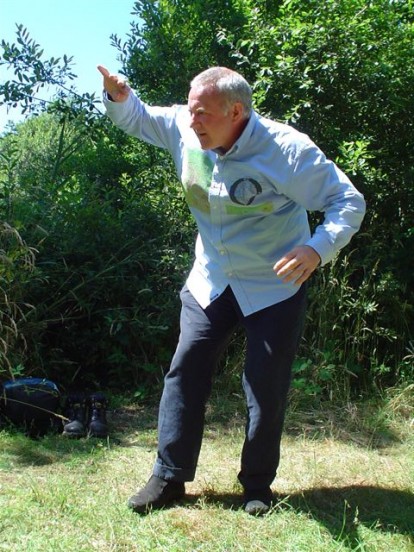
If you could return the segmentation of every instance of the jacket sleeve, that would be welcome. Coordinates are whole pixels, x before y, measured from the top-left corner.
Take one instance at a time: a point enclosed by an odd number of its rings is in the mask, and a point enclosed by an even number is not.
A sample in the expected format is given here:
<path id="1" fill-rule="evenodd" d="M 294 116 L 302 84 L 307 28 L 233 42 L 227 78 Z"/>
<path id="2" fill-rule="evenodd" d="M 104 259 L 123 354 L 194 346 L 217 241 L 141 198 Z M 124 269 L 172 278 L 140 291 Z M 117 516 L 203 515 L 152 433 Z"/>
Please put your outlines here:
<path id="1" fill-rule="evenodd" d="M 313 234 L 306 244 L 314 248 L 320 256 L 323 265 L 331 261 L 342 248 L 349 243 L 352 237 L 359 229 L 365 214 L 366 206 L 363 195 L 359 192 L 348 178 L 332 161 L 328 160 L 320 149 L 314 144 L 310 142 L 301 150 L 294 167 L 293 175 L 287 193 L 294 200 L 310 211 L 320 211 L 324 213 L 324 220 L 315 230 Z"/>
<path id="2" fill-rule="evenodd" d="M 104 91 L 103 101 L 107 114 L 114 124 L 128 134 L 151 144 L 171 151 L 174 141 L 177 137 L 178 131 L 175 121 L 177 112 L 177 107 L 164 107 L 150 106 L 141 101 L 135 93 L 131 91 L 126 101 L 122 102 L 114 102 L 109 99 L 107 94 Z"/>

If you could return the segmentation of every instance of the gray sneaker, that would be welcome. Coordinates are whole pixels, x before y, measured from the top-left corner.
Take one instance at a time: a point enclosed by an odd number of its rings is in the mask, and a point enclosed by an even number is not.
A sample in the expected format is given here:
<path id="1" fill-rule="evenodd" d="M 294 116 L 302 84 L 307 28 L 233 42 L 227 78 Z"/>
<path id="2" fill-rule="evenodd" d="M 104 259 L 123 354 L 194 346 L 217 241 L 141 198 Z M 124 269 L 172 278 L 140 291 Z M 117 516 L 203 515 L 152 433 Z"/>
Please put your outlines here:
<path id="1" fill-rule="evenodd" d="M 268 488 L 255 490 L 244 490 L 244 508 L 245 512 L 251 515 L 262 515 L 269 511 L 273 500 L 273 495 L 271 490 L 268 486 Z"/>
<path id="2" fill-rule="evenodd" d="M 183 482 L 169 481 L 165 480 L 154 475 L 152 475 L 146 485 L 136 494 L 131 497 L 128 502 L 128 507 L 137 513 L 147 513 L 153 509 L 159 509 L 169 505 L 185 496 L 185 485 Z"/>

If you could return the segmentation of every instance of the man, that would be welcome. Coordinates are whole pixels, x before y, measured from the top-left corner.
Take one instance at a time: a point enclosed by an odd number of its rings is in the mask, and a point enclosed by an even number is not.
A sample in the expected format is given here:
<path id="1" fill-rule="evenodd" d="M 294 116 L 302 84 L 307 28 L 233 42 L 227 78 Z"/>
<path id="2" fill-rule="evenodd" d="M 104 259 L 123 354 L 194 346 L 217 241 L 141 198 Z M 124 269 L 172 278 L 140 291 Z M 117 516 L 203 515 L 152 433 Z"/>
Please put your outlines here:
<path id="1" fill-rule="evenodd" d="M 129 506 L 138 513 L 162 507 L 185 496 L 185 482 L 194 479 L 202 438 L 206 402 L 210 394 L 212 376 L 220 353 L 237 326 L 243 327 L 248 338 L 243 383 L 248 409 L 246 431 L 238 477 L 244 489 L 244 507 L 247 513 L 262 514 L 269 509 L 272 499 L 271 487 L 279 464 L 280 442 L 293 361 L 301 334 L 305 310 L 305 283 L 317 267 L 330 261 L 360 227 L 365 210 L 364 199 L 348 179 L 317 147 L 308 137 L 285 125 L 263 118 L 253 111 L 251 88 L 241 75 L 227 68 L 215 67 L 202 72 L 192 81 L 187 106 L 155 107 L 144 104 L 120 77 L 99 66 L 104 79 L 105 103 L 108 115 L 125 132 L 170 151 L 182 182 L 186 199 L 198 226 L 195 261 L 181 295 L 182 305 L 179 342 L 164 384 L 159 413 L 158 452 L 152 476 L 144 488 L 129 500 Z M 324 220 L 311 236 L 306 210 L 324 211 Z"/>

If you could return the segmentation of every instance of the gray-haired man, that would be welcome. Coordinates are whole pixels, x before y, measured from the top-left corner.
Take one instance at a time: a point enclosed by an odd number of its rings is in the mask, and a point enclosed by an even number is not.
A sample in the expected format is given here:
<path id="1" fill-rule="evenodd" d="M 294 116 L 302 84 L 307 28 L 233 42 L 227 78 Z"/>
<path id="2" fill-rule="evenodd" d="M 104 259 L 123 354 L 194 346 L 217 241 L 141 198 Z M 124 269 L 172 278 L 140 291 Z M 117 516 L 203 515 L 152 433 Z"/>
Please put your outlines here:
<path id="1" fill-rule="evenodd" d="M 185 496 L 185 482 L 194 479 L 203 433 L 205 405 L 209 396 L 214 369 L 220 354 L 237 326 L 246 331 L 247 347 L 243 383 L 248 408 L 245 440 L 242 452 L 239 478 L 244 490 L 244 508 L 249 513 L 263 513 L 269 509 L 272 499 L 271 485 L 276 475 L 280 454 L 280 444 L 292 365 L 302 331 L 306 299 L 306 282 L 318 265 L 329 262 L 359 228 L 365 212 L 364 199 L 348 179 L 307 136 L 290 127 L 262 117 L 253 110 L 251 87 L 239 73 L 223 67 L 209 68 L 192 80 L 187 106 L 157 107 L 144 104 L 120 77 L 99 66 L 104 79 L 105 103 L 108 115 L 125 132 L 169 151 L 173 157 L 186 199 L 198 226 L 195 261 L 181 294 L 182 305 L 179 342 L 165 381 L 159 412 L 158 453 L 152 476 L 144 488 L 129 499 L 129 506 L 139 513 L 161 507 Z M 324 220 L 311 235 L 307 210 L 324 211 Z"/>

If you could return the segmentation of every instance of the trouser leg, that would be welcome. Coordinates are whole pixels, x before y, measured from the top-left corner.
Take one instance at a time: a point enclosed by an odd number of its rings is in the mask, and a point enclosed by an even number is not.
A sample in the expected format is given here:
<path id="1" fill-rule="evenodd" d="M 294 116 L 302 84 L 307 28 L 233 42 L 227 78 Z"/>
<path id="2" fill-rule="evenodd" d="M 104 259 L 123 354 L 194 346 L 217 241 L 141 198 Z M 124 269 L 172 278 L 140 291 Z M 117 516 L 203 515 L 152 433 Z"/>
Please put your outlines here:
<path id="1" fill-rule="evenodd" d="M 245 441 L 243 446 L 239 479 L 246 490 L 260 489 L 270 486 L 276 475 L 280 457 L 280 445 L 285 413 L 287 397 L 291 379 L 291 368 L 302 332 L 306 301 L 306 293 L 304 285 L 292 298 L 253 314 L 243 319 L 247 337 L 247 353 L 243 379 L 243 384 L 247 401 L 247 419 Z"/>
<path id="2" fill-rule="evenodd" d="M 206 309 L 202 309 L 184 285 L 181 295 L 182 306 L 180 322 L 180 335 L 178 345 L 169 370 L 165 378 L 163 392 L 160 404 L 158 427 L 158 454 L 154 469 L 154 474 L 165 479 L 179 481 L 190 481 L 194 479 L 203 433 L 206 402 L 210 394 L 213 374 L 219 355 L 230 337 L 238 321 L 231 292 L 227 290 Z"/>

